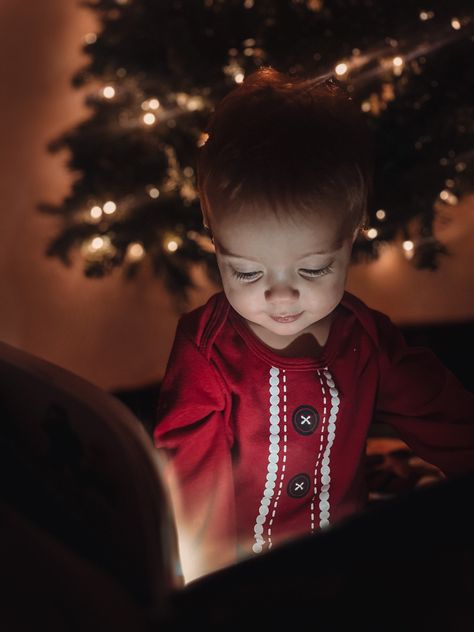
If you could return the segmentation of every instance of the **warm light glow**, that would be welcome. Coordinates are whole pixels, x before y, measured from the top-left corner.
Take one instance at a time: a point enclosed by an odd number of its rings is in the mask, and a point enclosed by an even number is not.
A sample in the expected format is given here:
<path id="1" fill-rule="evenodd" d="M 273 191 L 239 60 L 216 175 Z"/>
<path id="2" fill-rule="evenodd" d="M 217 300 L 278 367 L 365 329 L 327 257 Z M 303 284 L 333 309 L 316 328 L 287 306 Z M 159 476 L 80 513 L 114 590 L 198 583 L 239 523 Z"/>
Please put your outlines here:
<path id="1" fill-rule="evenodd" d="M 204 146 L 207 141 L 209 137 L 209 135 L 208 133 L 202 132 L 197 142 L 197 146 L 200 147 Z"/>
<path id="2" fill-rule="evenodd" d="M 424 11 L 420 12 L 419 16 L 421 20 L 425 21 L 434 17 L 434 12 L 432 11 Z"/>
<path id="3" fill-rule="evenodd" d="M 128 245 L 127 252 L 127 258 L 133 261 L 137 261 L 143 258 L 145 254 L 145 251 L 142 244 L 139 242 L 133 242 Z"/>
<path id="4" fill-rule="evenodd" d="M 160 107 L 160 103 L 158 99 L 154 98 L 152 98 L 142 102 L 141 107 L 144 110 L 150 110 L 148 109 L 156 110 Z"/>
<path id="5" fill-rule="evenodd" d="M 367 237 L 370 239 L 374 239 L 378 234 L 378 230 L 375 228 L 370 228 L 367 232 Z"/>
<path id="6" fill-rule="evenodd" d="M 99 206 L 95 206 L 90 209 L 90 214 L 91 218 L 95 219 L 99 219 L 102 215 L 102 210 Z"/>
<path id="7" fill-rule="evenodd" d="M 179 247 L 177 241 L 173 240 L 171 240 L 167 242 L 166 247 L 170 252 L 175 252 L 178 248 Z"/>
<path id="8" fill-rule="evenodd" d="M 244 81 L 244 74 L 241 72 L 239 72 L 234 75 L 234 80 L 235 82 L 240 84 L 241 83 Z"/>
<path id="9" fill-rule="evenodd" d="M 90 45 L 91 44 L 95 43 L 97 40 L 97 36 L 95 33 L 91 32 L 91 33 L 86 34 L 84 38 L 85 43 Z"/>
<path id="10" fill-rule="evenodd" d="M 452 18 L 451 23 L 452 28 L 456 30 L 458 30 L 461 28 L 461 24 L 459 20 L 456 18 Z"/>
<path id="11" fill-rule="evenodd" d="M 103 209 L 104 213 L 108 214 L 112 214 L 116 211 L 117 207 L 115 203 L 112 201 L 108 201 L 104 204 Z"/>
<path id="12" fill-rule="evenodd" d="M 155 187 L 154 186 L 150 186 L 148 189 L 148 194 L 151 198 L 155 199 L 159 197 L 160 193 L 158 189 Z"/>
<path id="13" fill-rule="evenodd" d="M 400 76 L 401 75 L 403 70 L 404 62 L 403 58 L 399 56 L 396 56 L 396 57 L 392 59 L 393 71 L 393 72 L 396 76 Z"/>
<path id="14" fill-rule="evenodd" d="M 414 243 L 410 240 L 405 240 L 402 245 L 404 251 L 408 252 L 413 250 L 414 248 Z"/>
<path id="15" fill-rule="evenodd" d="M 377 209 L 376 215 L 377 219 L 382 220 L 384 220 L 386 217 L 386 213 L 383 209 L 379 209 L 378 211 Z"/>
<path id="16" fill-rule="evenodd" d="M 458 203 L 458 199 L 456 195 L 455 195 L 451 192 L 447 190 L 443 190 L 439 195 L 440 199 L 449 204 L 454 205 Z"/>
<path id="17" fill-rule="evenodd" d="M 154 114 L 150 113 L 146 113 L 143 117 L 143 120 L 146 125 L 153 125 L 156 121 L 156 117 Z"/>
<path id="18" fill-rule="evenodd" d="M 101 237 L 96 237 L 92 239 L 90 243 L 89 248 L 91 251 L 95 251 L 99 250 L 105 246 L 105 240 Z"/>
<path id="19" fill-rule="evenodd" d="M 197 96 L 192 96 L 194 97 L 190 97 L 187 103 L 187 109 L 190 111 L 195 111 L 203 108 L 204 104 L 203 100 L 201 97 Z"/>
<path id="20" fill-rule="evenodd" d="M 361 108 L 363 112 L 367 112 L 371 111 L 371 105 L 369 101 L 365 101 L 361 104 Z"/>
<path id="21" fill-rule="evenodd" d="M 111 86 L 107 86 L 103 88 L 102 93 L 104 97 L 108 99 L 112 99 L 115 95 L 116 93 L 115 89 Z"/>
<path id="22" fill-rule="evenodd" d="M 339 63 L 335 68 L 335 70 L 336 74 L 340 76 L 345 74 L 348 70 L 348 68 L 347 64 L 343 63 Z"/>

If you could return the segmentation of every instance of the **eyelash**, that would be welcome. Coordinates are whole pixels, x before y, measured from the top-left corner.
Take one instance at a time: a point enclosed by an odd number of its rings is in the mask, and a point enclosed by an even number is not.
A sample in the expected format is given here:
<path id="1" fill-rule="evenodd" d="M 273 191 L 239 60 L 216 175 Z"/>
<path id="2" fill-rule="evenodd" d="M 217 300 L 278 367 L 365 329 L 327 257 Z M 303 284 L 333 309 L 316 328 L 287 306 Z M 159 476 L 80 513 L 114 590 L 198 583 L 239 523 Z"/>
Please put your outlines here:
<path id="1" fill-rule="evenodd" d="M 323 276 L 333 271 L 332 265 L 329 265 L 324 268 L 317 270 L 302 269 L 302 271 L 308 273 L 308 277 L 309 276 L 313 278 L 318 278 Z M 251 280 L 259 272 L 245 273 L 239 272 L 233 269 L 232 270 L 233 275 L 240 280 Z"/>

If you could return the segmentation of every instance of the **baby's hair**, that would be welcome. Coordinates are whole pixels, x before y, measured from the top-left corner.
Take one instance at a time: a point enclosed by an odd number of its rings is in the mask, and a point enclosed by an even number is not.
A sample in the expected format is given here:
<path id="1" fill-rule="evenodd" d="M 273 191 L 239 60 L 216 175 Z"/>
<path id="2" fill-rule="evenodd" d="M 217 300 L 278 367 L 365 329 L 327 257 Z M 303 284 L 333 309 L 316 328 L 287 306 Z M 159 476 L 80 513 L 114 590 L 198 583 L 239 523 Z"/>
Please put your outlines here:
<path id="1" fill-rule="evenodd" d="M 368 200 L 372 192 L 373 168 L 373 149 L 372 138 L 364 115 L 342 86 L 331 79 L 290 77 L 270 67 L 263 67 L 252 73 L 218 103 L 206 126 L 207 140 L 197 153 L 197 184 L 205 220 L 212 224 L 213 218 L 247 209 L 257 213 L 270 210 L 279 218 L 294 218 L 328 212 L 334 216 L 343 235 L 348 235 L 367 221 Z"/>

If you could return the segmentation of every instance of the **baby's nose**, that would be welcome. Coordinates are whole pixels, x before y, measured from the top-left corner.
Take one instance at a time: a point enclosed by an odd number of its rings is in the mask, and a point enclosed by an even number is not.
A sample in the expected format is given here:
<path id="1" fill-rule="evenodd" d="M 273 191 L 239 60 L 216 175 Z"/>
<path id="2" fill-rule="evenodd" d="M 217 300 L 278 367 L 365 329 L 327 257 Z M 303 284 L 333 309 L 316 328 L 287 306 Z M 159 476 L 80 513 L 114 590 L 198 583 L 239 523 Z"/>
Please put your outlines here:
<path id="1" fill-rule="evenodd" d="M 266 289 L 265 294 L 267 300 L 270 301 L 287 301 L 291 302 L 299 298 L 299 294 L 298 290 L 287 283 L 284 284 L 280 283 L 279 284 L 275 284 L 270 287 Z"/>

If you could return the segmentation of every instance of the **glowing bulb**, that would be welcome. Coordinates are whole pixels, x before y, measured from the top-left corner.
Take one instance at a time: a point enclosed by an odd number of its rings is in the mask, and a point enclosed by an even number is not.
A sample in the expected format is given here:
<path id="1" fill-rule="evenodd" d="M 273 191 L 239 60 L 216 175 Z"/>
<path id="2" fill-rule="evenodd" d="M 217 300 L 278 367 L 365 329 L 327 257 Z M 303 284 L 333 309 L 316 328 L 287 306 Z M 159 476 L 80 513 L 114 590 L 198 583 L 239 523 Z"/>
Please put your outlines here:
<path id="1" fill-rule="evenodd" d="M 404 240 L 402 246 L 404 250 L 404 251 L 409 252 L 413 250 L 414 249 L 414 245 L 413 241 L 409 240 Z"/>
<path id="2" fill-rule="evenodd" d="M 386 217 L 386 213 L 383 209 L 379 209 L 378 211 L 377 209 L 376 215 L 377 219 L 382 220 L 384 220 Z"/>
<path id="3" fill-rule="evenodd" d="M 244 78 L 244 74 L 241 72 L 239 72 L 234 75 L 234 81 L 239 84 L 243 82 Z"/>
<path id="4" fill-rule="evenodd" d="M 90 245 L 90 249 L 91 251 L 95 251 L 99 250 L 104 247 L 105 243 L 104 239 L 101 237 L 96 237 L 91 240 Z"/>
<path id="5" fill-rule="evenodd" d="M 167 242 L 166 247 L 170 252 L 175 252 L 178 248 L 179 247 L 177 241 L 173 240 L 171 240 Z"/>
<path id="6" fill-rule="evenodd" d="M 85 43 L 90 45 L 91 44 L 95 43 L 97 40 L 97 36 L 95 33 L 91 32 L 91 33 L 86 34 L 84 38 Z"/>
<path id="7" fill-rule="evenodd" d="M 335 70 L 336 74 L 340 76 L 344 75 L 348 71 L 348 67 L 347 64 L 343 63 L 339 63 L 335 68 Z"/>
<path id="8" fill-rule="evenodd" d="M 455 196 L 452 192 L 445 190 L 444 190 L 440 192 L 439 196 L 444 202 L 449 204 L 454 205 L 458 203 L 458 199 L 456 195 Z"/>
<path id="9" fill-rule="evenodd" d="M 156 117 L 154 114 L 150 113 L 146 113 L 143 117 L 143 120 L 146 125 L 153 125 L 156 121 Z"/>
<path id="10" fill-rule="evenodd" d="M 375 228 L 370 228 L 367 232 L 367 237 L 370 239 L 374 239 L 378 234 L 378 230 Z"/>
<path id="11" fill-rule="evenodd" d="M 108 201 L 103 205 L 103 209 L 104 213 L 108 214 L 112 214 L 116 211 L 117 207 L 115 203 L 112 201 Z"/>
<path id="12" fill-rule="evenodd" d="M 158 198 L 160 194 L 159 190 L 155 187 L 151 186 L 148 189 L 148 196 L 154 199 Z"/>
<path id="13" fill-rule="evenodd" d="M 115 95 L 116 93 L 115 89 L 111 86 L 107 86 L 103 88 L 102 93 L 104 97 L 108 99 L 112 99 Z"/>
<path id="14" fill-rule="evenodd" d="M 142 259 L 145 253 L 143 246 L 140 242 L 133 242 L 128 245 L 127 252 L 127 257 L 129 260 L 136 261 Z"/>
<path id="15" fill-rule="evenodd" d="M 451 23 L 452 28 L 456 30 L 458 30 L 461 28 L 461 24 L 459 20 L 456 18 L 452 18 Z"/>
<path id="16" fill-rule="evenodd" d="M 420 12 L 419 16 L 422 21 L 424 21 L 428 20 L 428 13 L 424 11 Z"/>
<path id="17" fill-rule="evenodd" d="M 154 98 L 152 98 L 142 102 L 141 107 L 143 110 L 147 110 L 151 109 L 156 110 L 160 107 L 160 103 L 158 99 Z"/>
<path id="18" fill-rule="evenodd" d="M 367 112 L 371 111 L 371 105 L 369 101 L 365 101 L 361 104 L 361 108 L 363 112 Z"/>
<path id="19" fill-rule="evenodd" d="M 190 97 L 187 103 L 187 109 L 190 111 L 195 111 L 203 108 L 203 101 L 201 97 L 197 96 L 193 96 L 195 97 Z"/>
<path id="20" fill-rule="evenodd" d="M 90 214 L 91 218 L 95 219 L 99 219 L 102 215 L 102 210 L 99 206 L 95 206 L 90 209 Z"/>
<path id="21" fill-rule="evenodd" d="M 404 62 L 403 58 L 399 56 L 396 56 L 396 57 L 392 59 L 393 71 L 393 72 L 396 76 L 400 76 L 402 73 Z"/>

